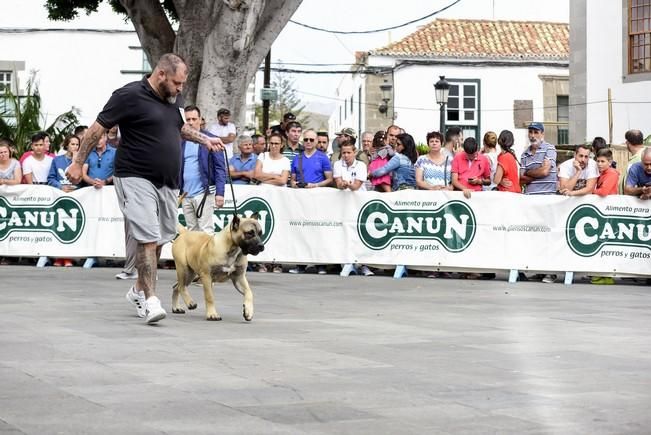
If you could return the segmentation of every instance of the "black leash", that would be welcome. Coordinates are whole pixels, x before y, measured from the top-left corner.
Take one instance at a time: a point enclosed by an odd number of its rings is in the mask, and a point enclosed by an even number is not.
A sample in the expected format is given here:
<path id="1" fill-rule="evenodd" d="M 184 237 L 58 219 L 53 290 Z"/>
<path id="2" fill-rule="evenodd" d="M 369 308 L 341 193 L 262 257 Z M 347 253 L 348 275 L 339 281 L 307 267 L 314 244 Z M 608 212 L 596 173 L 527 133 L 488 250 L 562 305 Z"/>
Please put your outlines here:
<path id="1" fill-rule="evenodd" d="M 228 157 L 226 152 L 226 148 L 224 148 L 222 152 L 223 152 L 225 161 L 226 163 L 226 170 L 228 181 L 230 185 L 231 192 L 233 201 L 233 207 L 234 209 L 233 214 L 236 218 L 237 216 L 237 209 L 236 202 L 233 185 L 231 176 L 230 171 L 230 167 Z"/>

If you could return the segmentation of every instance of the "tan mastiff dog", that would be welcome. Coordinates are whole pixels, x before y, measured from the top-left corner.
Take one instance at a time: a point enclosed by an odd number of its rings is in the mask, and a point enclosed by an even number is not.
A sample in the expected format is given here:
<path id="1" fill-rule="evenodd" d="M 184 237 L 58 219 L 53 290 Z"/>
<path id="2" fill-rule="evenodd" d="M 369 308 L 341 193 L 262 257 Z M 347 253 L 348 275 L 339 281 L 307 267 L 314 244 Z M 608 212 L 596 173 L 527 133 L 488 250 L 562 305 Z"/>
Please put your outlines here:
<path id="1" fill-rule="evenodd" d="M 253 316 L 253 295 L 245 275 L 248 263 L 247 254 L 256 255 L 265 249 L 262 240 L 262 229 L 256 213 L 250 218 L 241 218 L 235 215 L 229 225 L 213 236 L 200 231 L 189 231 L 183 227 L 179 227 L 180 234 L 172 245 L 172 254 L 176 264 L 177 280 L 173 287 L 172 302 L 172 313 L 186 313 L 179 303 L 179 295 L 181 295 L 188 309 L 192 310 L 197 307 L 186 288 L 198 274 L 204 291 L 207 320 L 221 320 L 221 316 L 216 311 L 213 294 L 213 283 L 225 281 L 230 278 L 236 288 L 243 296 L 243 315 L 245 320 L 250 321 Z"/>

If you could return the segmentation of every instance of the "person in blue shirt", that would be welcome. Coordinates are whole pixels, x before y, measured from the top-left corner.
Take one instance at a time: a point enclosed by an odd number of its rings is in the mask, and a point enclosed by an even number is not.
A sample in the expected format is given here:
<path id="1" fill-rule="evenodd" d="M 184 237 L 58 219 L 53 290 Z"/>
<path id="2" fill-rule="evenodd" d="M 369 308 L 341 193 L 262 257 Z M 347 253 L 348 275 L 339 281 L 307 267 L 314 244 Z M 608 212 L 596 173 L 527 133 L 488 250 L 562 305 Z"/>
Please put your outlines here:
<path id="1" fill-rule="evenodd" d="M 79 187 L 79 184 L 73 184 L 66 175 L 67 168 L 72 164 L 73 154 L 79 150 L 80 140 L 77 136 L 69 135 L 64 140 L 62 147 L 65 151 L 65 154 L 57 156 L 53 159 L 47 181 L 50 186 L 57 188 L 66 192 L 70 192 Z"/>
<path id="2" fill-rule="evenodd" d="M 416 185 L 415 172 L 414 164 L 418 158 L 415 142 L 412 136 L 406 133 L 397 134 L 397 140 L 395 153 L 388 163 L 370 173 L 370 177 L 379 177 L 392 172 L 392 191 L 407 189 L 415 189 Z"/>
<path id="3" fill-rule="evenodd" d="M 240 135 L 237 140 L 239 154 L 234 155 L 229 161 L 230 174 L 233 184 L 249 184 L 254 177 L 254 174 L 257 161 L 257 155 L 253 151 L 253 142 L 251 137 L 246 135 Z"/>
<path id="4" fill-rule="evenodd" d="M 651 147 L 648 147 L 643 150 L 640 161 L 632 165 L 628 171 L 625 189 L 625 194 L 639 197 L 640 199 L 647 200 L 651 199 Z"/>
<path id="5" fill-rule="evenodd" d="M 92 186 L 97 189 L 101 189 L 103 186 L 113 184 L 114 160 L 115 162 L 116 150 L 112 147 L 107 147 L 108 134 L 104 132 L 101 136 L 95 149 L 91 151 L 82 168 L 82 176 L 83 180 L 87 185 Z"/>
<path id="6" fill-rule="evenodd" d="M 226 174 L 224 156 L 222 152 L 209 151 L 204 147 L 194 142 L 186 140 L 182 144 L 182 155 L 183 159 L 179 179 L 180 191 L 183 199 L 181 204 L 186 222 L 186 227 L 190 230 L 203 231 L 209 234 L 214 234 L 214 222 L 213 218 L 214 210 L 223 206 Z M 184 108 L 186 122 L 194 129 L 200 130 L 201 120 L 201 112 L 197 106 L 191 105 Z M 206 131 L 200 131 L 207 136 L 214 137 L 214 135 Z M 209 193 L 214 185 L 214 200 Z"/>
<path id="7" fill-rule="evenodd" d="M 326 154 L 316 148 L 316 142 L 317 134 L 313 129 L 307 129 L 303 133 L 304 150 L 297 155 L 292 162 L 291 167 L 291 186 L 295 188 L 310 188 L 331 186 L 333 182 L 333 174 L 330 161 Z"/>

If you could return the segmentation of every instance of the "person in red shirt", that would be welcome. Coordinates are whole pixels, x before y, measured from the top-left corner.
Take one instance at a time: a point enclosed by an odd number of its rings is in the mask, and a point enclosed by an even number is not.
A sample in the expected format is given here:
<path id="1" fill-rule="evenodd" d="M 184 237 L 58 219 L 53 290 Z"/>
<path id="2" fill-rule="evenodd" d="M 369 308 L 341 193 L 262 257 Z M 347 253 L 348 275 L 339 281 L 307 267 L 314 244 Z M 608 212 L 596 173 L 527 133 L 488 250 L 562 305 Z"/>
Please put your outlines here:
<path id="1" fill-rule="evenodd" d="M 452 162 L 451 170 L 452 176 L 451 182 L 455 189 L 462 191 L 466 198 L 471 198 L 471 191 L 482 191 L 482 186 L 491 184 L 490 163 L 485 155 L 479 153 L 479 147 L 474 137 L 468 137 L 463 144 L 463 151 L 456 154 Z"/>
<path id="2" fill-rule="evenodd" d="M 613 159 L 611 150 L 607 148 L 602 148 L 597 153 L 596 158 L 597 166 L 599 170 L 599 175 L 593 193 L 602 196 L 612 195 L 618 193 L 618 188 L 619 172 L 611 166 L 611 164 Z"/>
<path id="3" fill-rule="evenodd" d="M 512 132 L 508 130 L 503 130 L 498 137 L 498 144 L 500 145 L 501 151 L 497 159 L 498 164 L 493 181 L 496 184 L 499 191 L 504 191 L 518 193 L 522 192 L 519 180 L 519 171 L 518 162 L 512 147 L 514 144 L 514 137 Z"/>

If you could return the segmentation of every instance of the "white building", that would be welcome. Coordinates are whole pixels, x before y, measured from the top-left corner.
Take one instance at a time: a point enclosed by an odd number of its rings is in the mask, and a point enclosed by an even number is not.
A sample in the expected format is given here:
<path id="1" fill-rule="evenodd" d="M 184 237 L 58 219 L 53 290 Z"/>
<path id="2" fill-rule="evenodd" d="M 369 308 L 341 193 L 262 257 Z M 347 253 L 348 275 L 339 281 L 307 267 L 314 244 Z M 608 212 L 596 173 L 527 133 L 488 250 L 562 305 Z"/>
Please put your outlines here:
<path id="1" fill-rule="evenodd" d="M 461 126 L 467 135 L 480 139 L 486 131 L 512 130 L 523 147 L 526 134 L 526 125 L 533 120 L 546 122 L 546 139 L 554 143 L 567 143 L 568 98 L 569 30 L 567 24 L 542 22 L 438 19 L 401 40 L 387 46 L 357 56 L 356 72 L 342 80 L 337 92 L 341 102 L 330 118 L 330 128 L 332 132 L 344 127 L 375 131 L 395 123 L 414 136 L 416 142 L 425 142 L 426 132 L 441 129 L 439 106 L 436 101 L 434 85 L 442 75 L 451 84 L 450 95 L 445 114 L 445 126 Z M 377 110 L 382 100 L 380 88 L 384 83 L 392 86 L 386 116 Z"/>
<path id="2" fill-rule="evenodd" d="M 46 125 L 50 124 L 56 116 L 75 107 L 81 111 L 80 120 L 81 124 L 91 125 L 114 90 L 129 82 L 139 80 L 151 69 L 134 30 L 120 29 L 42 28 L 38 29 L 16 28 L 0 28 L 0 89 L 7 85 L 15 93 L 22 94 L 26 89 L 27 81 L 31 73 L 35 71 L 43 111 L 47 116 Z M 254 98 L 254 85 L 250 84 L 247 93 L 247 105 L 242 132 L 248 126 L 255 125 Z"/>
<path id="3" fill-rule="evenodd" d="M 648 113 L 651 108 L 651 9 L 648 1 L 630 0 L 599 2 L 583 0 L 573 0 L 570 4 L 571 37 L 570 80 L 571 97 L 570 120 L 572 127 L 570 134 L 571 141 L 575 143 L 592 140 L 596 135 L 610 140 L 608 92 L 610 88 L 612 99 L 612 144 L 623 144 L 625 132 L 630 129 L 638 129 L 648 136 L 651 132 L 651 119 Z"/>

